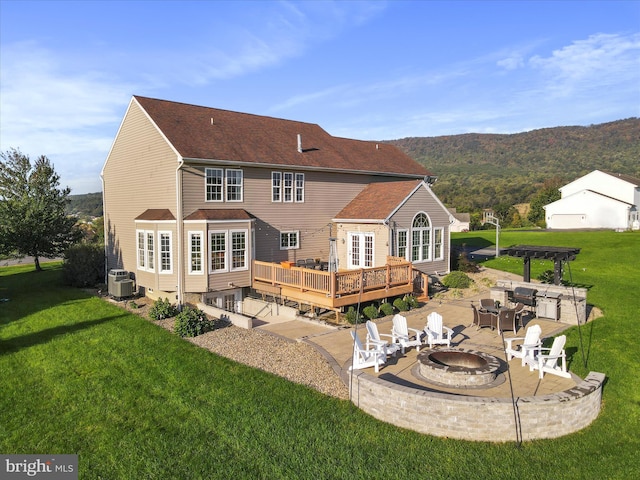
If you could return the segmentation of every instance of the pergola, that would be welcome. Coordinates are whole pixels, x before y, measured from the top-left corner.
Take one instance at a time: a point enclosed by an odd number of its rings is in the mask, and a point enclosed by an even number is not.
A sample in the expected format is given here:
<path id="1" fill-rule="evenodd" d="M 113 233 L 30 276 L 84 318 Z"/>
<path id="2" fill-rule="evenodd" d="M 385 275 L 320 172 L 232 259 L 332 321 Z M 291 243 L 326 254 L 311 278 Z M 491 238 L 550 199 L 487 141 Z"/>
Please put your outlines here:
<path id="1" fill-rule="evenodd" d="M 518 245 L 509 247 L 504 252 L 510 256 L 522 258 L 524 263 L 523 281 L 530 282 L 530 263 L 531 259 L 554 260 L 554 285 L 560 285 L 562 278 L 562 262 L 574 261 L 581 248 L 542 246 Z"/>

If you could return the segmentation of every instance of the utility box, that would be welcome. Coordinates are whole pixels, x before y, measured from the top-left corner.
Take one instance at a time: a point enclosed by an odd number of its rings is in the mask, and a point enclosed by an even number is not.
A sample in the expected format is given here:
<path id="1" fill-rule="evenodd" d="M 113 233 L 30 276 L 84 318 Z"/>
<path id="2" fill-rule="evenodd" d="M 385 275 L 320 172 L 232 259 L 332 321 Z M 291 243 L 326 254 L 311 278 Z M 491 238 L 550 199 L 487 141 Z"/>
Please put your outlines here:
<path id="1" fill-rule="evenodd" d="M 113 269 L 109 271 L 108 278 L 108 294 L 116 298 L 121 298 L 133 296 L 133 281 L 129 277 L 129 272 L 121 269 Z"/>

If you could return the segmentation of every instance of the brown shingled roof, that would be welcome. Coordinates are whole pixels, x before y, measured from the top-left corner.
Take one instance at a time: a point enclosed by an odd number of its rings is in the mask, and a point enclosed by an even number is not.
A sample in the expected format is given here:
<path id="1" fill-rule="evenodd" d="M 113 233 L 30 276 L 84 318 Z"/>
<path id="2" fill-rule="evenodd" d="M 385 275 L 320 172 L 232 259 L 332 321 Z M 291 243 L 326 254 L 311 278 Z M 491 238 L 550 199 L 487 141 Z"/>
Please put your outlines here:
<path id="1" fill-rule="evenodd" d="M 421 180 L 412 180 L 408 181 L 388 182 L 371 183 L 340 212 L 336 215 L 335 219 L 353 219 L 384 220 L 406 199 L 421 182 Z"/>
<path id="2" fill-rule="evenodd" d="M 249 220 L 253 218 L 249 213 L 242 209 L 200 209 L 195 211 L 186 217 L 185 220 L 210 220 L 214 221 L 237 220 Z"/>
<path id="3" fill-rule="evenodd" d="M 182 157 L 188 159 L 222 160 L 243 163 L 295 166 L 301 168 L 359 171 L 396 175 L 407 175 L 419 177 L 430 175 L 429 171 L 395 146 L 388 144 L 334 137 L 317 125 L 313 124 L 236 112 L 162 100 L 134 96 L 135 101 L 142 107 Z M 298 152 L 298 135 L 301 135 L 302 153 Z"/>
<path id="4" fill-rule="evenodd" d="M 135 220 L 156 221 L 162 221 L 175 220 L 175 218 L 169 209 L 146 209 L 142 214 L 135 218 Z"/>

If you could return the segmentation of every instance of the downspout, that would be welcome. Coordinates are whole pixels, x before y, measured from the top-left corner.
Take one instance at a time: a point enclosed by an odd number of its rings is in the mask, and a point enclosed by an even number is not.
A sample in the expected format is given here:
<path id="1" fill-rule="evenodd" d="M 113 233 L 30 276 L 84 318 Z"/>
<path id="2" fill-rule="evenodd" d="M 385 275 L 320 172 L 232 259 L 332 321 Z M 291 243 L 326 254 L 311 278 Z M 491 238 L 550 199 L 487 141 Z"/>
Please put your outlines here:
<path id="1" fill-rule="evenodd" d="M 183 238 L 183 223 L 182 200 L 182 168 L 184 164 L 184 159 L 180 157 L 178 166 L 176 169 L 176 216 L 177 250 L 176 260 L 177 274 L 177 303 L 180 307 L 183 303 L 183 298 L 184 294 L 183 289 L 183 276 L 184 274 L 182 264 L 183 248 L 182 250 Z"/>
<path id="2" fill-rule="evenodd" d="M 104 283 L 108 284 L 108 245 L 107 238 L 108 240 L 107 231 L 107 222 L 105 221 L 106 211 L 107 213 L 106 205 L 105 186 L 104 179 L 102 171 L 100 176 L 102 188 L 103 210 L 103 217 L 104 251 Z"/>

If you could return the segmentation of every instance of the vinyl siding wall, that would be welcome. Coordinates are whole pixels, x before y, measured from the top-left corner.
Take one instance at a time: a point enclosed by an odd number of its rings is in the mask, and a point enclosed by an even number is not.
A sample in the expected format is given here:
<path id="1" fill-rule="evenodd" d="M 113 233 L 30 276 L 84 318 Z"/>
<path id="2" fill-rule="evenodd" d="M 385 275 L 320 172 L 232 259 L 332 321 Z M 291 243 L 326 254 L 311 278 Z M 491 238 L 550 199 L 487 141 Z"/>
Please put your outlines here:
<path id="1" fill-rule="evenodd" d="M 205 202 L 204 167 L 203 165 L 186 169 L 183 176 L 184 214 L 188 215 L 199 209 L 227 209 L 232 208 L 243 209 L 255 217 L 255 259 L 263 261 L 277 262 L 285 260 L 295 261 L 299 259 L 314 258 L 329 259 L 329 237 L 337 233 L 330 228 L 331 219 L 369 183 L 376 180 L 374 176 L 317 172 L 303 172 L 291 169 L 260 168 L 241 166 L 206 165 L 215 168 L 242 168 L 243 176 L 243 202 Z M 283 172 L 304 173 L 304 203 L 271 202 L 271 175 L 273 171 Z M 280 232 L 295 231 L 299 232 L 300 249 L 280 250 Z"/>
<path id="2" fill-rule="evenodd" d="M 445 272 L 449 272 L 449 213 L 436 198 L 432 191 L 421 186 L 402 206 L 390 219 L 390 224 L 395 231 L 400 230 L 408 230 L 409 253 L 411 246 L 411 229 L 414 218 L 419 212 L 423 212 L 428 216 L 431 226 L 432 235 L 431 240 L 431 256 L 432 260 L 428 261 L 414 263 L 415 268 L 425 273 Z M 433 234 L 434 228 L 443 228 L 443 258 L 440 260 L 434 260 L 433 255 L 434 238 Z M 395 246 L 396 237 L 393 240 Z"/>
<path id="3" fill-rule="evenodd" d="M 176 188 L 175 171 L 178 164 L 176 154 L 133 100 L 103 168 L 104 187 L 103 191 L 107 248 L 107 269 L 122 268 L 135 273 L 138 286 L 174 290 L 177 283 L 177 237 L 175 223 L 171 226 L 174 269 L 172 275 L 151 275 L 147 272 L 137 272 L 136 218 L 149 208 L 169 209 L 176 218 Z M 156 245 L 156 261 L 159 257 L 159 245 Z"/>

